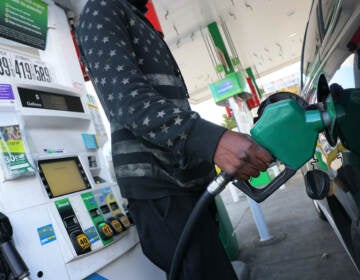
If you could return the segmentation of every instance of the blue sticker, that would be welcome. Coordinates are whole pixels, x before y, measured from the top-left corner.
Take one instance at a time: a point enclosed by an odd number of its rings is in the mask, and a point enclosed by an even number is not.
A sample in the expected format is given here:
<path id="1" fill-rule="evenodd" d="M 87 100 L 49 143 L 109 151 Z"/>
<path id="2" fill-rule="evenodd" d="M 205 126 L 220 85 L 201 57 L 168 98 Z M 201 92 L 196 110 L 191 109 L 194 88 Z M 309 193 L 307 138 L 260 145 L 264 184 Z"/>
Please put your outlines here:
<path id="1" fill-rule="evenodd" d="M 107 280 L 109 279 L 105 278 L 102 276 L 96 273 L 94 274 L 93 274 L 85 278 L 84 280 Z"/>
<path id="2" fill-rule="evenodd" d="M 94 193 L 94 197 L 96 197 L 96 199 L 98 203 L 98 204 L 102 204 L 106 203 L 106 198 L 111 191 L 110 187 L 108 187 L 92 192 Z"/>
<path id="3" fill-rule="evenodd" d="M 111 192 L 111 188 L 109 187 L 108 187 L 101 189 L 101 190 L 105 196 L 109 193 Z"/>
<path id="4" fill-rule="evenodd" d="M 91 197 L 90 201 L 89 199 L 88 202 L 90 205 L 94 205 L 96 202 L 94 197 Z"/>
<path id="5" fill-rule="evenodd" d="M 93 226 L 89 228 L 84 231 L 84 232 L 87 236 L 91 243 L 92 244 L 100 240 L 100 238 L 94 226 Z"/>
<path id="6" fill-rule="evenodd" d="M 40 238 L 41 245 L 44 245 L 56 240 L 56 238 L 54 230 L 52 225 L 50 224 L 45 226 L 44 226 L 37 229 L 39 236 L 39 240 Z"/>
<path id="7" fill-rule="evenodd" d="M 88 134 L 82 133 L 84 134 L 81 134 L 86 148 L 89 149 L 98 149 L 98 146 L 95 135 L 93 134 Z"/>

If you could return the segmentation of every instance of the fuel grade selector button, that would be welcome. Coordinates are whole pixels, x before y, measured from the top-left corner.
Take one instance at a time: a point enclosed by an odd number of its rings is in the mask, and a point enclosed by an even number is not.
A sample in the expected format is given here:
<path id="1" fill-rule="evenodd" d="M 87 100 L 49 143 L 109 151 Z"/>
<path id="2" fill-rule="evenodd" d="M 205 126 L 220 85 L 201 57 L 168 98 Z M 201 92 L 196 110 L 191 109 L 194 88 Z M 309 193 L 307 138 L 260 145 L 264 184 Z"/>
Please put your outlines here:
<path id="1" fill-rule="evenodd" d="M 81 231 L 75 231 L 71 233 L 70 234 L 70 238 L 75 250 L 78 255 L 84 254 L 91 251 L 91 245 L 90 241 L 86 235 Z"/>
<path id="2" fill-rule="evenodd" d="M 97 225 L 97 229 L 100 235 L 100 236 L 103 240 L 107 240 L 111 238 L 114 234 L 114 233 L 110 225 L 107 223 L 103 221 L 104 222 L 99 222 Z"/>
<path id="3" fill-rule="evenodd" d="M 130 221 L 129 220 L 126 215 L 122 214 L 119 214 L 118 217 L 117 217 L 120 222 L 124 227 L 126 229 L 130 227 L 131 225 Z"/>
<path id="4" fill-rule="evenodd" d="M 114 234 L 118 234 L 124 231 L 125 229 L 121 223 L 117 219 L 113 218 L 109 218 L 107 222 L 109 223 L 114 232 Z"/>

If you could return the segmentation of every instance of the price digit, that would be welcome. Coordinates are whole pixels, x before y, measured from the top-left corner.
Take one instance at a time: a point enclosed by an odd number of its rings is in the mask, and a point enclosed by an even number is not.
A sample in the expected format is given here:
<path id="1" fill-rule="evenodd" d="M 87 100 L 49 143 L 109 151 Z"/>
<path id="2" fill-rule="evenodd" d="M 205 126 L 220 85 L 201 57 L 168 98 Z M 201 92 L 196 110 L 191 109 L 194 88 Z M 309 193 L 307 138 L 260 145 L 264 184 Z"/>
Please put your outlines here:
<path id="1" fill-rule="evenodd" d="M 0 75 L 4 75 L 5 72 L 4 69 L 2 61 L 2 58 L 0 61 Z"/>
<path id="2" fill-rule="evenodd" d="M 11 73 L 8 61 L 6 57 L 2 57 L 1 59 L 2 63 L 1 63 L 5 69 L 5 73 L 7 76 L 11 76 Z"/>
<path id="3" fill-rule="evenodd" d="M 40 66 L 39 69 L 40 73 L 40 77 L 41 81 L 46 81 L 45 75 L 44 68 Z"/>
<path id="4" fill-rule="evenodd" d="M 27 78 L 31 80 L 32 79 L 31 70 L 29 63 L 25 63 L 25 70 L 27 74 Z"/>
<path id="5" fill-rule="evenodd" d="M 51 78 L 50 73 L 47 67 L 44 67 L 45 77 L 46 75 L 47 81 L 47 82 L 51 82 Z"/>
<path id="6" fill-rule="evenodd" d="M 36 75 L 36 79 L 39 81 L 41 81 L 40 72 L 38 68 L 38 64 L 37 66 L 35 63 L 34 68 Z"/>
<path id="7" fill-rule="evenodd" d="M 16 59 L 15 61 L 15 73 L 20 77 L 18 78 L 22 78 L 20 70 L 18 61 Z"/>
<path id="8" fill-rule="evenodd" d="M 26 78 L 25 70 L 24 65 L 24 64 L 25 63 L 21 62 L 19 64 L 21 68 L 23 77 Z"/>

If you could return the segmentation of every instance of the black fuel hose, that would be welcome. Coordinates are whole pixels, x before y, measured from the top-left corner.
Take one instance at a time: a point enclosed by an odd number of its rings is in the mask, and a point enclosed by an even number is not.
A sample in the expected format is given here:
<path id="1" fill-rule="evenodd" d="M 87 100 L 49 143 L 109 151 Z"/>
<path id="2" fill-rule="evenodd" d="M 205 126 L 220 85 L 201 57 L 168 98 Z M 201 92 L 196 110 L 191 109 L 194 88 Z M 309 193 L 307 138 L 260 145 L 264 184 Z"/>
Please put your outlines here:
<path id="1" fill-rule="evenodd" d="M 232 180 L 231 176 L 223 172 L 219 175 L 209 184 L 204 192 L 196 203 L 186 223 L 182 232 L 174 253 L 168 276 L 168 280 L 177 280 L 179 277 L 179 273 L 182 267 L 182 262 L 189 245 L 192 234 L 198 220 L 213 200 L 213 198 L 223 190 L 228 183 Z"/>
<path id="2" fill-rule="evenodd" d="M 191 236 L 195 226 L 198 220 L 204 211 L 209 205 L 212 201 L 214 197 L 211 193 L 206 190 L 201 196 L 197 202 L 188 219 L 186 223 L 177 245 L 175 251 L 168 276 L 168 280 L 177 280 L 179 277 L 179 273 L 182 266 L 182 262 L 186 252 L 187 252 L 190 241 Z"/>

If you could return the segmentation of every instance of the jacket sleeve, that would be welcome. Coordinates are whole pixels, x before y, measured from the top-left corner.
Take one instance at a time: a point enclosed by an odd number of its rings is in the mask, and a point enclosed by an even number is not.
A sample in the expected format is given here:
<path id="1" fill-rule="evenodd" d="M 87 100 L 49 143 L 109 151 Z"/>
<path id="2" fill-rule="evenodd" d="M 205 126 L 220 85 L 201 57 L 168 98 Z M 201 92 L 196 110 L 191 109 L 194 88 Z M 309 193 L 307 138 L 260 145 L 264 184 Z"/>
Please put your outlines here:
<path id="1" fill-rule="evenodd" d="M 136 137 L 141 137 L 147 141 L 178 154 L 185 154 L 189 157 L 198 157 L 212 162 L 214 152 L 219 139 L 226 129 L 203 119 L 194 111 L 181 109 L 160 95 L 146 78 L 140 67 L 144 62 L 144 58 L 138 57 L 136 50 L 137 39 L 133 37 L 132 32 L 133 28 L 143 28 L 140 23 L 135 21 L 129 7 L 124 4 L 118 4 L 113 7 L 101 7 L 98 1 L 93 2 L 89 1 L 80 18 L 77 29 L 77 37 L 79 41 L 84 61 L 89 71 L 90 76 L 104 108 L 113 130 L 125 128 L 131 131 Z"/>

